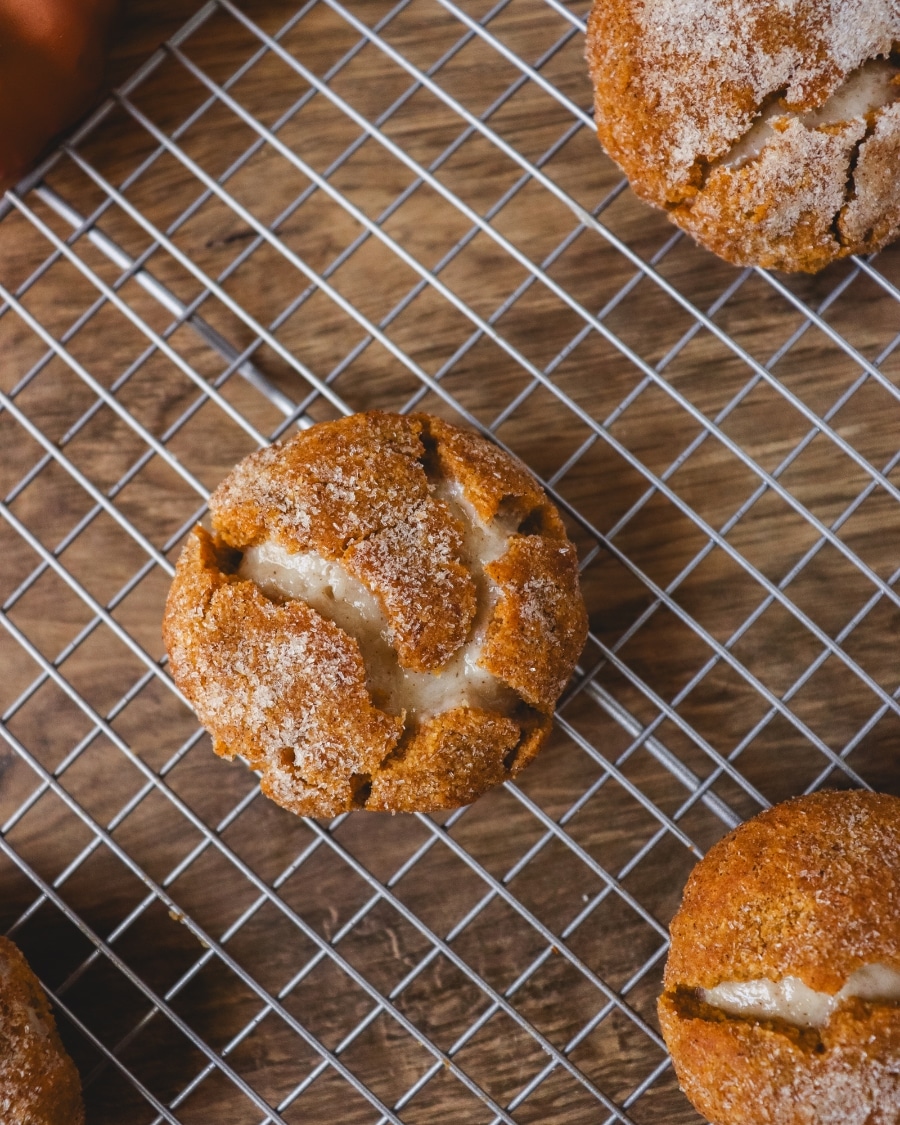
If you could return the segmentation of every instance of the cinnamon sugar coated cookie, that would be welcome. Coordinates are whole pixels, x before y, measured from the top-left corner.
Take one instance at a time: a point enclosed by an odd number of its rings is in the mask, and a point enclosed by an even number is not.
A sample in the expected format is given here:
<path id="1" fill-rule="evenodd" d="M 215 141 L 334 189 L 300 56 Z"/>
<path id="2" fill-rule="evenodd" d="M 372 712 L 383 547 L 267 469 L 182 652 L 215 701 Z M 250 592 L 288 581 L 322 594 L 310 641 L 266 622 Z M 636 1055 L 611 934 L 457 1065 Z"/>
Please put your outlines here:
<path id="1" fill-rule="evenodd" d="M 0 936 L 0 1122 L 10 1125 L 83 1125 L 84 1119 L 80 1080 L 76 1069 L 61 1043 L 48 1003 L 37 979 L 16 944 Z"/>
<path id="2" fill-rule="evenodd" d="M 690 875 L 680 908 L 671 925 L 671 944 L 659 1007 L 660 1022 L 680 1084 L 696 1108 L 716 1125 L 896 1125 L 900 1120 L 900 798 L 860 791 L 819 793 L 781 803 L 743 825 L 715 845 Z"/>
<path id="3" fill-rule="evenodd" d="M 900 3 L 892 0 L 596 0 L 588 24 L 587 56 L 595 90 L 595 120 L 600 140 L 642 198 L 666 210 L 673 221 L 719 255 L 736 264 L 815 272 L 837 258 L 879 249 L 900 234 Z"/>
<path id="4" fill-rule="evenodd" d="M 262 790 L 282 806 L 304 815 L 331 816 L 357 807 L 394 812 L 459 807 L 518 772 L 535 756 L 549 731 L 554 705 L 573 670 L 587 633 L 586 613 L 579 589 L 576 554 L 555 508 L 523 465 L 484 439 L 427 415 L 402 416 L 373 412 L 322 424 L 244 459 L 210 499 L 212 531 L 195 528 L 179 561 L 166 608 L 164 634 L 173 676 L 213 738 L 214 750 L 225 758 L 240 754 L 262 774 Z"/>

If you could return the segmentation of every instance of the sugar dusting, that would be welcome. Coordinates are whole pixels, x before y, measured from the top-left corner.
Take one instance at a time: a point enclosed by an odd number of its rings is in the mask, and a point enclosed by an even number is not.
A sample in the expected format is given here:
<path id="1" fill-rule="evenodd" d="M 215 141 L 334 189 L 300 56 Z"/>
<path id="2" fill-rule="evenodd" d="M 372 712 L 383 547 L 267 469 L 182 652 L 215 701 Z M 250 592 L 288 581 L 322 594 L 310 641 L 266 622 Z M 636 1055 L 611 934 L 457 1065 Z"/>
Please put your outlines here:
<path id="1" fill-rule="evenodd" d="M 738 168 L 760 155 L 765 145 L 778 135 L 772 124 L 777 120 L 786 122 L 796 118 L 807 130 L 859 118 L 864 119 L 872 112 L 890 105 L 900 99 L 900 68 L 886 60 L 871 60 L 852 74 L 842 86 L 819 108 L 800 114 L 787 110 L 779 98 L 766 107 L 743 137 L 717 162 L 729 168 Z"/>
<path id="2" fill-rule="evenodd" d="M 703 0 L 638 0 L 634 9 L 642 37 L 641 56 L 656 63 L 642 68 L 641 80 L 663 117 L 670 121 L 669 161 L 673 170 L 690 170 L 698 160 L 722 157 L 750 126 L 756 108 L 782 90 L 788 105 L 810 109 L 823 100 L 851 73 L 869 60 L 887 56 L 894 41 L 900 39 L 900 12 L 895 0 L 831 0 L 812 6 L 796 0 L 761 3 L 757 0 L 726 0 L 712 5 Z M 813 46 L 806 50 L 800 39 Z"/>
<path id="3" fill-rule="evenodd" d="M 81 1125 L 84 1120 L 77 1077 L 59 1039 L 39 983 L 22 956 L 8 940 L 4 939 L 0 949 L 0 1093 L 0 1120 L 5 1125 L 38 1125 L 43 1122 L 65 1122 L 69 1125 Z"/>
<path id="4" fill-rule="evenodd" d="M 900 1080 L 895 1062 L 879 1059 L 859 1046 L 835 1047 L 822 1055 L 802 1056 L 787 1053 L 784 1041 L 772 1040 L 755 1045 L 753 1083 L 742 1081 L 742 1074 L 723 1074 L 718 1092 L 718 1103 L 727 1121 L 745 1121 L 749 1104 L 755 1106 L 759 1120 L 779 1125 L 896 1125 L 900 1111 Z"/>
<path id="5" fill-rule="evenodd" d="M 238 574 L 256 584 L 270 599 L 298 599 L 357 640 L 365 665 L 369 689 L 376 706 L 392 715 L 406 714 L 407 718 L 420 722 L 450 707 L 464 706 L 511 711 L 518 701 L 516 694 L 479 664 L 486 625 L 498 595 L 483 568 L 506 551 L 512 524 L 502 516 L 487 524 L 481 521 L 457 484 L 441 481 L 435 488 L 436 495 L 450 506 L 463 528 L 463 551 L 478 592 L 478 607 L 469 638 L 436 673 L 412 671 L 399 663 L 388 621 L 376 598 L 340 561 L 327 559 L 315 551 L 291 552 L 272 538 L 245 551 Z"/>
<path id="6" fill-rule="evenodd" d="M 213 617 L 207 619 L 213 630 L 221 630 L 222 621 L 230 614 L 226 604 L 231 594 L 240 599 L 233 616 L 246 622 L 244 630 L 227 632 L 228 641 L 220 648 L 212 645 L 197 669 L 200 686 L 194 703 L 204 723 L 212 720 L 217 730 L 248 731 L 254 743 L 274 765 L 287 753 L 303 773 L 327 766 L 348 772 L 363 771 L 387 751 L 392 731 L 384 716 L 368 716 L 361 704 L 365 696 L 363 664 L 347 638 L 300 603 L 293 603 L 288 614 L 239 586 L 223 588 Z"/>
<path id="7" fill-rule="evenodd" d="M 666 992 L 660 1002 L 660 1017 L 682 1087 L 709 1121 L 747 1121 L 747 1107 L 752 1105 L 754 1120 L 788 1125 L 895 1125 L 900 1121 L 900 1059 L 897 1051 L 900 1003 L 900 799 L 867 791 L 823 792 L 787 800 L 756 816 L 714 845 L 688 881 L 681 909 L 671 923 L 672 943 L 666 968 Z M 747 991 L 744 1001 L 765 1001 L 765 1009 L 754 1015 L 748 1002 L 731 1020 L 698 1008 L 692 998 L 698 995 L 717 1001 L 739 981 Z M 779 989 L 788 977 L 810 983 L 805 997 L 829 1010 L 800 1015 L 777 1006 L 796 988 L 794 981 Z M 769 1021 L 787 1018 L 793 1029 Z M 712 987 L 724 979 L 723 991 Z"/>
<path id="8" fill-rule="evenodd" d="M 861 118 L 826 129 L 807 129 L 797 117 L 779 122 L 779 129 L 762 150 L 758 158 L 739 169 L 716 167 L 711 170 L 706 188 L 691 203 L 686 224 L 703 241 L 704 233 L 714 244 L 725 218 L 734 225 L 729 230 L 731 260 L 745 262 L 756 261 L 784 269 L 813 268 L 811 260 L 818 253 L 820 266 L 839 248 L 832 225 L 848 202 L 850 170 L 855 152 L 865 136 L 868 124 Z"/>
<path id="9" fill-rule="evenodd" d="M 414 428 L 404 419 L 387 415 L 356 415 L 339 423 L 305 431 L 302 437 L 255 452 L 238 464 L 216 490 L 209 501 L 216 530 L 236 547 L 273 535 L 294 549 L 320 548 L 330 554 L 344 550 L 350 543 L 360 543 L 383 528 L 405 520 L 408 512 L 428 497 L 427 480 L 417 459 L 422 450 Z"/>
<path id="10" fill-rule="evenodd" d="M 463 562 L 463 545 L 461 532 L 442 505 L 429 495 L 405 513 L 404 518 L 386 525 L 360 542 L 351 544 L 341 558 L 347 569 L 375 595 L 384 609 L 392 629 L 392 640 L 402 664 L 421 672 L 433 672 L 443 666 L 465 641 L 476 609 L 476 594 L 472 579 Z"/>

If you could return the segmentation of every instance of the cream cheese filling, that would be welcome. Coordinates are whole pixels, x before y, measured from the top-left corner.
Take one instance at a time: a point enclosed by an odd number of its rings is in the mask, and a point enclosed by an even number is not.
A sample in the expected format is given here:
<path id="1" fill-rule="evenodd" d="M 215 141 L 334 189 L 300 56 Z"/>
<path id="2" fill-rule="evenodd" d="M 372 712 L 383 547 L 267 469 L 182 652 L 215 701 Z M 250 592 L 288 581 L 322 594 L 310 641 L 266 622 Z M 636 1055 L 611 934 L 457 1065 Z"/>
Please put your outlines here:
<path id="1" fill-rule="evenodd" d="M 300 599 L 356 640 L 365 664 L 370 693 L 377 707 L 393 715 L 405 712 L 408 719 L 420 721 L 453 707 L 466 706 L 510 713 L 519 701 L 516 693 L 479 664 L 486 626 L 498 593 L 483 571 L 486 565 L 506 552 L 510 531 L 509 521 L 499 519 L 484 523 L 456 485 L 443 481 L 434 492 L 449 505 L 464 527 L 464 551 L 478 590 L 478 608 L 468 640 L 437 673 L 411 671 L 401 666 L 392 645 L 390 625 L 375 596 L 337 560 L 329 560 L 316 552 L 291 552 L 270 539 L 245 551 L 237 572 L 240 577 L 253 581 L 267 596 L 277 599 Z"/>
<path id="2" fill-rule="evenodd" d="M 900 99 L 900 69 L 888 60 L 876 59 L 868 62 L 850 75 L 847 79 L 819 108 L 800 114 L 787 110 L 778 100 L 767 106 L 746 133 L 717 164 L 731 168 L 738 168 L 758 156 L 769 141 L 778 134 L 772 124 L 776 119 L 791 120 L 797 119 L 809 129 L 831 124 L 836 124 L 862 117 Z"/>
<path id="3" fill-rule="evenodd" d="M 831 994 L 812 990 L 797 977 L 786 977 L 779 981 L 760 979 L 743 982 L 724 982 L 709 989 L 698 989 L 699 995 L 705 1002 L 729 1014 L 747 1018 L 768 1019 L 776 1018 L 800 1027 L 819 1028 L 825 1025 L 834 1011 L 845 1001 L 852 997 L 870 1001 L 900 1001 L 900 972 L 876 962 L 856 970 L 837 993 Z"/>

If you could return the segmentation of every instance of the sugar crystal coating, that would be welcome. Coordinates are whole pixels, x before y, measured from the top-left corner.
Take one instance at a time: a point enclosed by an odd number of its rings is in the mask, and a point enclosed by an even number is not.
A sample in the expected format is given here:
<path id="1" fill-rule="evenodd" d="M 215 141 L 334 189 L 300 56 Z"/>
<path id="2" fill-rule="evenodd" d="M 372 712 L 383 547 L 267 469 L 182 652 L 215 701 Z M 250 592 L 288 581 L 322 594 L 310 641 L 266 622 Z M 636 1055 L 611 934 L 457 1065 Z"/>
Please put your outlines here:
<path id="1" fill-rule="evenodd" d="M 329 816 L 358 807 L 391 811 L 455 807 L 518 772 L 536 753 L 549 731 L 553 707 L 576 662 L 588 629 L 573 546 L 554 507 L 521 464 L 486 441 L 426 415 L 397 416 L 373 412 L 318 426 L 243 460 L 210 498 L 213 531 L 194 529 L 182 553 L 167 604 L 164 632 L 174 678 L 213 737 L 214 749 L 224 757 L 242 756 L 262 773 L 262 789 L 277 802 L 301 814 Z"/>
<path id="2" fill-rule="evenodd" d="M 693 870 L 674 921 L 658 1016 L 681 1085 L 698 1110 L 718 1125 L 841 1123 L 856 1125 L 895 1125 L 900 1118 L 900 1000 L 896 999 L 900 968 L 900 798 L 866 792 L 824 792 L 788 801 L 762 813 L 721 840 Z M 732 992 L 745 981 L 751 994 L 764 982 L 804 989 L 803 999 L 825 998 L 808 1019 L 740 1010 L 713 1003 L 721 987 Z"/>
<path id="3" fill-rule="evenodd" d="M 589 22 L 587 54 L 595 89 L 595 117 L 600 140 L 641 197 L 666 210 L 670 218 L 715 252 L 737 264 L 812 271 L 848 254 L 875 251 L 900 233 L 900 181 L 894 172 L 900 159 L 900 58 L 900 7 L 895 0 L 717 0 L 596 0 Z M 770 127 L 762 144 L 748 143 L 763 118 Z M 869 81 L 873 66 L 882 68 L 881 76 Z"/>
<path id="4" fill-rule="evenodd" d="M 83 1125 L 84 1115 L 79 1076 L 60 1039 L 48 1003 L 37 979 L 16 944 L 0 936 L 0 1121 L 14 1125 Z"/>

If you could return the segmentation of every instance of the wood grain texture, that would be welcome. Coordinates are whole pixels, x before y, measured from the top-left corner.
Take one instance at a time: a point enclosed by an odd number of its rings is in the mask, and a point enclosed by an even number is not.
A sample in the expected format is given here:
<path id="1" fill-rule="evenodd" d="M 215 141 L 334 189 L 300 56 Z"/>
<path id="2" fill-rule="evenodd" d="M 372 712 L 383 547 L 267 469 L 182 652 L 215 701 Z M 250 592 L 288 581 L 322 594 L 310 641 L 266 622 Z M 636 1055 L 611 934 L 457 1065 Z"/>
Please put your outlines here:
<path id="1" fill-rule="evenodd" d="M 492 792 L 450 823 L 355 814 L 334 826 L 305 823 L 264 800 L 244 766 L 217 761 L 189 711 L 152 665 L 164 657 L 159 627 L 170 565 L 208 490 L 251 448 L 285 427 L 280 411 L 83 236 L 71 244 L 76 260 L 121 295 L 136 324 L 50 243 L 34 219 L 66 239 L 73 231 L 32 191 L 0 221 L 0 282 L 16 303 L 0 305 L 0 558 L 1 822 L 8 850 L 0 856 L 0 919 L 59 998 L 182 1123 L 261 1123 L 260 1097 L 290 1122 L 378 1123 L 380 1111 L 317 1053 L 318 1041 L 405 1123 L 494 1121 L 476 1086 L 519 1123 L 606 1121 L 598 1090 L 638 1125 L 696 1125 L 654 1036 L 667 926 L 694 858 L 667 818 L 703 851 L 727 830 L 711 797 L 740 817 L 812 785 L 865 783 L 897 793 L 898 603 L 871 580 L 890 582 L 900 563 L 900 504 L 867 465 L 897 485 L 898 375 L 900 252 L 881 254 L 874 279 L 843 263 L 814 278 L 777 279 L 799 301 L 821 311 L 829 336 L 761 275 L 742 276 L 689 242 L 627 192 L 587 126 L 497 49 L 500 42 L 580 107 L 591 104 L 578 28 L 541 0 L 512 0 L 486 23 L 493 41 L 480 40 L 434 0 L 413 0 L 392 14 L 386 0 L 357 0 L 348 10 L 381 35 L 494 133 L 490 140 L 320 1 L 280 38 L 307 77 L 270 50 L 209 106 L 189 121 L 261 46 L 260 38 L 221 8 L 47 172 L 48 185 L 165 284 L 316 420 L 349 408 L 422 409 L 484 425 L 556 490 L 578 549 L 593 632 L 550 744 L 515 787 Z M 84 1076 L 90 1125 L 150 1124 L 157 1112 L 63 1015 L 59 1024 Z M 200 6 L 195 0 L 126 4 L 110 75 L 119 84 Z M 521 153 L 625 244 L 729 338 L 699 327 L 693 315 L 496 144 Z M 272 35 L 301 9 L 291 0 L 244 0 L 239 9 Z M 306 80 L 313 75 L 429 173 L 430 184 Z M 732 340 L 858 453 L 854 460 L 728 344 Z M 262 141 L 236 107 L 276 129 L 282 146 Z M 847 346 L 880 365 L 884 382 L 865 377 Z M 122 960 L 117 966 L 74 924 L 76 916 Z M 34 876 L 54 884 L 60 905 L 38 898 Z M 819 538 L 824 523 L 859 562 Z M 631 732 L 610 714 L 609 698 L 633 717 Z M 842 646 L 828 658 L 810 623 Z M 178 360 L 222 397 L 208 400 Z M 165 336 L 174 356 L 154 345 L 141 324 Z M 475 0 L 464 11 L 480 20 L 489 6 Z M 692 800 L 691 773 L 709 792 Z M 489 321 L 502 346 L 469 315 Z M 141 873 L 172 897 L 161 902 Z"/>

